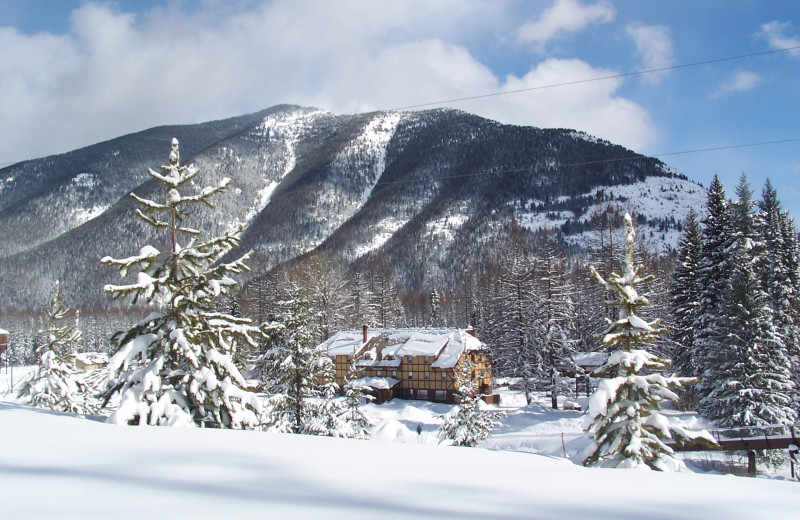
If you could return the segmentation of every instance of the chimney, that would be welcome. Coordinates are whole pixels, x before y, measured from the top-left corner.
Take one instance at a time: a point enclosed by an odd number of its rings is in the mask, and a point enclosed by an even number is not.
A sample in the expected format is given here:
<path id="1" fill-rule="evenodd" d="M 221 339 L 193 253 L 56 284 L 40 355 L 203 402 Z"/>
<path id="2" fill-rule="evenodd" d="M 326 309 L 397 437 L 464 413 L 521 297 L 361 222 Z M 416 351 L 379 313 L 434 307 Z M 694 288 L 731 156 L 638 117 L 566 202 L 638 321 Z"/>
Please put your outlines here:
<path id="1" fill-rule="evenodd" d="M 363 325 L 363 343 L 366 343 L 368 340 L 368 327 L 367 325 Z"/>
<path id="2" fill-rule="evenodd" d="M 466 333 L 476 338 L 477 340 L 478 336 L 478 332 L 477 329 L 471 326 L 467 329 L 466 328 Z"/>

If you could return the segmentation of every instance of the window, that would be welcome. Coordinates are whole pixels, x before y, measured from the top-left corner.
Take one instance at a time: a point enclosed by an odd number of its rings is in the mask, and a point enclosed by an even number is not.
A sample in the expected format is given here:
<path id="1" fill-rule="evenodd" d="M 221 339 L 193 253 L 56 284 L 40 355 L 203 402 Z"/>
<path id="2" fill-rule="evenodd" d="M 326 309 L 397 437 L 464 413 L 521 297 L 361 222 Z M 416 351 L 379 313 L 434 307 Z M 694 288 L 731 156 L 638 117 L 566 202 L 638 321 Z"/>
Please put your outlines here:
<path id="1" fill-rule="evenodd" d="M 408 380 L 413 380 L 413 373 L 414 372 L 410 371 L 408 373 Z"/>
<path id="2" fill-rule="evenodd" d="M 445 390 L 436 390 L 435 393 L 435 400 L 438 401 L 446 401 L 447 399 L 447 394 Z"/>
<path id="3" fill-rule="evenodd" d="M 447 380 L 447 375 L 445 371 L 441 372 L 441 381 L 443 381 L 443 382 Z"/>
<path id="4" fill-rule="evenodd" d="M 395 369 L 393 369 L 391 373 L 391 376 L 396 379 L 397 377 L 397 370 Z"/>
<path id="5" fill-rule="evenodd" d="M 413 357 L 409 355 L 408 357 L 407 355 L 407 359 L 406 362 L 408 363 L 412 363 L 413 361 Z"/>
<path id="6" fill-rule="evenodd" d="M 424 363 L 427 364 L 429 363 L 429 356 L 424 356 Z"/>
<path id="7" fill-rule="evenodd" d="M 424 375 L 424 380 L 426 380 L 426 381 L 430 379 L 429 374 L 429 372 L 425 372 Z"/>
<path id="8" fill-rule="evenodd" d="M 428 394 L 427 390 L 422 390 L 418 389 L 417 391 L 416 389 L 415 395 L 416 399 L 422 400 L 426 400 L 428 398 Z"/>

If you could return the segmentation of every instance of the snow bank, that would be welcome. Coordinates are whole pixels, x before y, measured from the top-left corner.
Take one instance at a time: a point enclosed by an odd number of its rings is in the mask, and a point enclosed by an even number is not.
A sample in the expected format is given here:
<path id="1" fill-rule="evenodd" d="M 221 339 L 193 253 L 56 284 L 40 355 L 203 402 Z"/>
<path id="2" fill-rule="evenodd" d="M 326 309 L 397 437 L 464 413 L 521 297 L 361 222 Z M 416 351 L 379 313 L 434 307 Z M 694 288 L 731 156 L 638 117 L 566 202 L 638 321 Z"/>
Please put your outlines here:
<path id="1" fill-rule="evenodd" d="M 584 518 L 601 519 L 636 518 L 706 519 L 793 518 L 800 509 L 800 497 L 796 483 L 687 473 L 665 474 L 638 471 L 585 469 L 562 459 L 528 454 L 405 443 L 386 443 L 255 432 L 115 426 L 0 402 L 0 445 L 15 448 L 0 450 L 0 483 L 3 517 L 18 519 L 59 518 L 63 519 L 218 518 L 290 518 L 294 520 L 328 518 L 367 519 L 413 518 L 506 519 Z M 406 435 L 398 425 L 385 424 L 385 432 Z"/>

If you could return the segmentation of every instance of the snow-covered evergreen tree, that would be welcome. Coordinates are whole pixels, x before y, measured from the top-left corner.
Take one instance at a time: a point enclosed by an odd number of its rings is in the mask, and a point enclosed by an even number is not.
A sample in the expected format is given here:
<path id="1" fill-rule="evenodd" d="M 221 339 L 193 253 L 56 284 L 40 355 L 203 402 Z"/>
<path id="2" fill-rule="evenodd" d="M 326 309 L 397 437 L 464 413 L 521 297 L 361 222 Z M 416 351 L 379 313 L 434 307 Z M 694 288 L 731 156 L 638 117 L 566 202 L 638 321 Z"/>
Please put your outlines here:
<path id="1" fill-rule="evenodd" d="M 763 426 L 779 424 L 793 424 L 797 413 L 790 407 L 792 385 L 789 372 L 789 363 L 782 340 L 772 323 L 772 312 L 768 304 L 767 295 L 762 291 L 751 260 L 746 250 L 740 253 L 741 259 L 736 261 L 732 279 L 732 288 L 726 312 L 729 322 L 729 332 L 726 338 L 726 347 L 729 351 L 726 364 L 720 368 L 724 376 L 706 398 L 704 411 L 709 417 L 722 426 Z"/>
<path id="2" fill-rule="evenodd" d="M 789 359 L 793 383 L 793 408 L 797 410 L 800 406 L 800 252 L 798 248 L 797 233 L 792 220 L 782 208 L 776 191 L 768 179 L 762 191 L 762 198 L 759 202 L 762 248 L 757 254 L 757 272 L 773 312 L 773 321 L 776 331 L 782 338 Z"/>
<path id="3" fill-rule="evenodd" d="M 451 411 L 441 416 L 442 422 L 439 428 L 439 436 L 444 441 L 450 441 L 452 445 L 472 447 L 477 446 L 489 437 L 494 429 L 501 424 L 497 421 L 499 413 L 481 409 L 481 398 L 473 378 L 474 364 L 465 357 L 458 366 L 456 382 L 458 386 L 457 395 L 459 399 L 459 404 L 453 407 Z"/>
<path id="4" fill-rule="evenodd" d="M 734 245 L 733 233 L 729 206 L 722 184 L 716 175 L 710 185 L 708 193 L 707 210 L 702 236 L 701 257 L 699 267 L 698 285 L 701 289 L 694 329 L 695 338 L 693 350 L 695 373 L 700 379 L 694 390 L 699 397 L 698 410 L 702 411 L 707 404 L 705 399 L 724 377 L 724 368 L 727 362 L 727 353 L 725 339 L 727 335 L 727 322 L 725 307 L 730 290 L 731 267 L 730 252 Z"/>
<path id="5" fill-rule="evenodd" d="M 591 266 L 591 271 L 596 281 L 614 297 L 605 304 L 618 309 L 618 320 L 607 319 L 607 328 L 602 338 L 603 345 L 619 347 L 609 357 L 605 365 L 595 371 L 599 374 L 616 374 L 611 378 L 602 380 L 590 400 L 589 412 L 586 418 L 587 430 L 594 435 L 594 442 L 587 448 L 584 466 L 600 465 L 606 467 L 647 467 L 657 470 L 669 470 L 674 468 L 673 450 L 665 443 L 670 440 L 683 441 L 698 438 L 713 442 L 707 433 L 693 434 L 678 426 L 673 425 L 660 412 L 662 401 L 677 401 L 678 397 L 673 390 L 681 388 L 694 379 L 662 375 L 656 372 L 669 368 L 671 362 L 636 348 L 639 344 L 651 342 L 667 331 L 659 325 L 660 320 L 647 321 L 637 314 L 639 309 L 649 304 L 647 298 L 638 294 L 636 287 L 651 280 L 653 276 L 643 276 L 645 265 L 634 263 L 634 244 L 636 235 L 630 215 L 624 216 L 625 230 L 624 242 L 625 252 L 622 274 L 613 272 L 605 279 Z M 650 373 L 644 376 L 639 373 L 644 370 Z"/>
<path id="6" fill-rule="evenodd" d="M 287 299 L 281 302 L 282 311 L 276 320 L 265 329 L 269 338 L 261 362 L 267 365 L 265 372 L 271 375 L 271 380 L 266 382 L 267 392 L 270 396 L 270 408 L 266 414 L 266 424 L 272 430 L 281 432 L 322 434 L 328 428 L 322 424 L 328 419 L 322 413 L 338 414 L 333 410 L 321 410 L 320 403 L 328 400 L 323 393 L 323 385 L 331 383 L 334 379 L 334 369 L 332 361 L 317 345 L 318 335 L 316 328 L 316 318 L 310 310 L 308 300 L 300 288 L 290 282 L 287 291 Z"/>
<path id="7" fill-rule="evenodd" d="M 38 364 L 30 379 L 25 380 L 19 390 L 18 397 L 25 403 L 34 406 L 62 412 L 83 413 L 93 413 L 95 409 L 90 387 L 84 382 L 82 375 L 71 362 L 65 359 L 65 355 L 76 353 L 82 338 L 79 326 L 78 312 L 74 312 L 74 322 L 70 323 L 70 307 L 66 305 L 64 295 L 57 280 L 49 303 L 43 307 L 45 326 L 38 334 L 45 336 L 45 341 L 35 349 L 38 356 Z"/>
<path id="8" fill-rule="evenodd" d="M 731 235 L 735 242 L 728 250 L 728 263 L 731 267 L 730 276 L 730 291 L 724 300 L 725 335 L 721 345 L 722 355 L 717 357 L 715 384 L 700 403 L 700 412 L 724 426 L 762 426 L 772 424 L 791 424 L 797 413 L 790 407 L 792 386 L 789 370 L 789 360 L 782 334 L 777 330 L 769 294 L 763 286 L 777 292 L 780 284 L 769 272 L 773 269 L 781 271 L 780 244 L 776 242 L 766 220 L 774 217 L 765 213 L 755 214 L 753 210 L 752 192 L 743 174 L 736 191 L 738 200 L 730 205 Z M 774 251 L 767 250 L 765 238 L 769 238 Z M 781 325 L 786 326 L 786 321 L 780 319 Z"/>
<path id="9" fill-rule="evenodd" d="M 538 310 L 539 318 L 543 325 L 539 328 L 541 336 L 538 342 L 541 346 L 542 378 L 549 380 L 552 408 L 557 409 L 558 397 L 560 393 L 570 391 L 572 386 L 570 380 L 561 378 L 561 374 L 566 371 L 575 373 L 579 370 L 574 361 L 575 343 L 570 333 L 575 312 L 571 291 L 566 280 L 566 261 L 558 256 L 552 243 L 548 242 L 543 249 L 543 254 L 538 263 L 537 275 L 540 291 L 545 296 Z"/>
<path id="10" fill-rule="evenodd" d="M 345 387 L 345 404 L 342 413 L 342 418 L 348 426 L 348 433 L 344 436 L 352 438 L 362 439 L 366 439 L 370 438 L 373 425 L 361 408 L 361 402 L 362 398 L 368 401 L 373 397 L 364 392 L 370 388 L 359 383 L 359 371 L 357 367 L 357 358 L 354 357 L 348 371 Z"/>
<path id="11" fill-rule="evenodd" d="M 332 361 L 328 358 L 328 363 L 324 359 L 320 359 L 321 364 L 319 374 L 321 380 L 318 386 L 319 397 L 311 401 L 310 413 L 306 418 L 303 425 L 302 433 L 313 435 L 336 437 L 350 437 L 352 432 L 350 426 L 344 418 L 344 408 L 342 402 L 336 396 L 339 388 L 334 378 L 335 374 Z"/>
<path id="12" fill-rule="evenodd" d="M 670 288 L 671 298 L 671 311 L 673 319 L 671 332 L 674 343 L 675 358 L 674 365 L 678 372 L 686 376 L 698 376 L 694 353 L 695 339 L 695 324 L 698 319 L 701 287 L 699 283 L 700 278 L 701 240 L 701 230 L 695 211 L 691 209 L 684 223 L 683 234 L 679 243 L 677 263 Z"/>
<path id="13" fill-rule="evenodd" d="M 241 228 L 207 240 L 201 240 L 201 232 L 184 224 L 195 207 L 202 205 L 213 208 L 211 197 L 224 191 L 231 182 L 225 178 L 217 187 L 207 187 L 192 195 L 182 195 L 179 190 L 190 186 L 200 172 L 194 165 L 180 165 L 179 142 L 173 138 L 168 164 L 160 167 L 161 173 L 148 168 L 148 174 L 164 188 L 165 202 L 158 202 L 130 194 L 140 207 L 134 213 L 146 223 L 165 232 L 171 247 L 167 252 L 148 245 L 143 246 L 137 255 L 124 259 L 102 258 L 101 263 L 120 269 L 122 276 L 137 270 L 136 282 L 123 285 L 108 285 L 103 289 L 114 297 L 147 302 L 153 311 L 148 316 L 126 331 L 114 335 L 113 342 L 119 348 L 109 362 L 110 384 L 105 394 L 107 403 L 113 394 L 119 393 L 119 405 L 108 420 L 120 424 L 161 425 L 192 425 L 239 429 L 257 428 L 260 424 L 261 402 L 254 393 L 244 390 L 245 380 L 233 362 L 233 356 L 239 343 L 255 347 L 262 332 L 248 320 L 217 311 L 214 299 L 229 294 L 237 284 L 231 277 L 248 269 L 245 263 L 250 254 L 228 263 L 217 263 L 224 255 L 239 245 Z"/>

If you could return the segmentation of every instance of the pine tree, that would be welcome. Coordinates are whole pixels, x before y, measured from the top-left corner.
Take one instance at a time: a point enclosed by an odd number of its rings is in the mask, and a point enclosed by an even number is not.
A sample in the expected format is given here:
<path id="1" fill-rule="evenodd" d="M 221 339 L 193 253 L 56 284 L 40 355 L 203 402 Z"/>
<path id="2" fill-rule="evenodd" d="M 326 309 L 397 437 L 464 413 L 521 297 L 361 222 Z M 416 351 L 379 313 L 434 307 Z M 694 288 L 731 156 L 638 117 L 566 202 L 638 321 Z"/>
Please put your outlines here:
<path id="1" fill-rule="evenodd" d="M 346 391 L 345 405 L 342 414 L 342 418 L 348 426 L 348 433 L 344 436 L 352 438 L 363 439 L 369 439 L 371 435 L 371 430 L 374 425 L 364 413 L 361 407 L 361 399 L 364 398 L 368 401 L 373 397 L 364 392 L 370 388 L 361 384 L 358 379 L 359 371 L 357 368 L 357 358 L 354 357 L 348 371 L 345 387 Z"/>
<path id="2" fill-rule="evenodd" d="M 607 305 L 618 310 L 618 320 L 607 319 L 607 328 L 602 338 L 603 346 L 616 346 L 620 349 L 611 354 L 605 365 L 595 371 L 599 374 L 616 374 L 613 378 L 602 380 L 591 398 L 587 420 L 587 430 L 594 435 L 594 442 L 587 448 L 584 466 L 601 465 L 605 467 L 646 467 L 662 471 L 674 468 L 673 450 L 664 442 L 673 439 L 680 442 L 699 437 L 713 443 L 707 433 L 692 434 L 681 428 L 673 425 L 659 412 L 663 401 L 677 401 L 678 397 L 673 391 L 694 380 L 687 378 L 664 376 L 656 372 L 669 368 L 670 362 L 646 351 L 634 348 L 639 344 L 651 342 L 666 332 L 657 319 L 649 322 L 637 315 L 639 309 L 649 304 L 648 299 L 637 294 L 637 287 L 652 280 L 653 276 L 644 276 L 644 264 L 636 265 L 634 261 L 634 244 L 636 235 L 630 215 L 624 217 L 625 229 L 624 245 L 625 251 L 622 274 L 612 272 L 606 281 L 592 266 L 591 271 L 596 281 L 614 297 Z M 650 372 L 647 376 L 638 374 L 643 370 Z"/>
<path id="3" fill-rule="evenodd" d="M 789 360 L 782 336 L 776 329 L 769 294 L 763 289 L 778 291 L 775 280 L 771 274 L 772 269 L 781 271 L 780 244 L 776 242 L 767 220 L 775 217 L 766 213 L 753 214 L 752 192 L 743 174 L 736 191 L 738 198 L 730 207 L 731 235 L 734 242 L 727 252 L 730 269 L 730 291 L 724 300 L 725 335 L 721 345 L 725 354 L 717 357 L 718 363 L 715 385 L 705 397 L 700 408 L 704 415 L 725 426 L 762 426 L 772 424 L 790 424 L 797 415 L 790 407 L 792 386 L 789 371 Z M 775 206 L 772 194 L 766 193 L 767 206 Z M 774 251 L 767 250 L 765 238 L 770 239 L 770 247 L 776 247 Z"/>
<path id="4" fill-rule="evenodd" d="M 542 377 L 550 379 L 551 405 L 553 409 L 557 409 L 558 398 L 563 386 L 566 391 L 571 385 L 562 385 L 561 373 L 568 371 L 574 373 L 579 370 L 574 361 L 575 343 L 570 335 L 574 311 L 574 307 L 564 270 L 566 266 L 565 260 L 557 256 L 553 244 L 548 241 L 543 248 L 544 254 L 538 264 L 538 276 L 540 291 L 544 297 L 538 313 L 541 317 L 536 320 L 544 323 L 539 329 L 542 335 L 538 342 L 542 350 Z"/>
<path id="5" fill-rule="evenodd" d="M 699 267 L 698 285 L 701 289 L 696 318 L 694 325 L 695 335 L 693 354 L 694 358 L 695 373 L 699 378 L 699 383 L 694 389 L 699 398 L 698 410 L 704 413 L 707 406 L 706 398 L 724 377 L 724 371 L 722 367 L 726 365 L 728 353 L 726 349 L 727 323 L 725 304 L 730 291 L 731 266 L 729 252 L 734 246 L 734 242 L 730 211 L 723 187 L 716 175 L 709 188 L 706 216 L 702 236 L 701 257 Z"/>
<path id="6" fill-rule="evenodd" d="M 237 283 L 230 277 L 248 269 L 245 263 L 250 253 L 229 263 L 217 262 L 227 253 L 239 245 L 242 228 L 208 240 L 201 240 L 201 232 L 184 224 L 191 214 L 190 210 L 201 204 L 214 209 L 211 197 L 224 191 L 231 182 L 225 178 L 217 187 L 207 187 L 193 195 L 182 195 L 179 190 L 190 185 L 200 172 L 194 165 L 180 165 L 179 142 L 173 138 L 168 164 L 160 167 L 162 174 L 148 168 L 148 174 L 164 188 L 165 201 L 161 203 L 130 194 L 140 207 L 135 212 L 138 217 L 157 230 L 165 231 L 172 248 L 162 252 L 149 245 L 142 247 L 139 254 L 125 259 L 102 258 L 102 264 L 119 268 L 124 277 L 132 270 L 138 271 L 136 282 L 124 285 L 108 285 L 103 289 L 115 298 L 127 298 L 135 304 L 142 299 L 154 309 L 150 315 L 126 331 L 116 334 L 112 341 L 118 350 L 108 363 L 112 378 L 105 395 L 107 403 L 113 394 L 119 393 L 119 405 L 108 420 L 117 424 L 162 425 L 190 425 L 251 430 L 260 424 L 261 402 L 255 394 L 244 390 L 245 380 L 232 360 L 239 343 L 255 348 L 262 332 L 247 319 L 235 317 L 216 310 L 215 300 L 231 293 Z"/>
<path id="7" fill-rule="evenodd" d="M 781 335 L 790 364 L 793 383 L 793 408 L 797 410 L 800 405 L 800 332 L 800 292 L 800 252 L 798 248 L 796 229 L 787 212 L 783 211 L 776 192 L 768 179 L 762 191 L 762 197 L 759 203 L 762 245 L 762 249 L 758 251 L 757 264 L 758 275 L 769 300 L 769 304 L 773 312 L 773 321 L 776 331 Z"/>
<path id="8" fill-rule="evenodd" d="M 18 396 L 25 404 L 61 412 L 84 413 L 92 413 L 96 411 L 91 394 L 91 389 L 83 379 L 82 375 L 73 364 L 65 359 L 65 355 L 76 353 L 82 340 L 79 324 L 78 311 L 75 312 L 73 325 L 68 323 L 71 308 L 65 304 L 65 297 L 57 280 L 49 303 L 44 306 L 45 326 L 38 334 L 45 336 L 45 341 L 35 349 L 38 356 L 38 365 L 31 378 L 25 381 L 20 388 Z"/>
<path id="9" fill-rule="evenodd" d="M 694 354 L 695 338 L 695 324 L 698 319 L 701 288 L 700 284 L 701 236 L 702 231 L 696 217 L 696 213 L 691 209 L 684 223 L 682 236 L 679 244 L 677 265 L 675 269 L 670 287 L 671 299 L 671 313 L 673 317 L 672 338 L 675 344 L 675 366 L 679 373 L 688 376 L 697 376 L 697 366 Z"/>
<path id="10" fill-rule="evenodd" d="M 493 430 L 501 424 L 496 420 L 500 413 L 481 410 L 481 398 L 473 378 L 474 364 L 465 357 L 458 366 L 457 379 L 459 404 L 448 413 L 441 416 L 442 422 L 439 428 L 439 436 L 444 440 L 449 440 L 455 446 L 475 447 L 488 438 Z"/>
<path id="11" fill-rule="evenodd" d="M 772 323 L 772 312 L 768 305 L 766 294 L 762 291 L 747 249 L 741 249 L 732 277 L 732 287 L 726 313 L 729 321 L 729 332 L 725 341 L 729 352 L 726 364 L 721 368 L 725 376 L 708 395 L 705 409 L 709 417 L 722 426 L 763 426 L 779 424 L 792 424 L 797 415 L 790 406 L 792 386 L 784 346 Z"/>
<path id="12" fill-rule="evenodd" d="M 316 320 L 309 307 L 308 300 L 299 287 L 290 282 L 287 291 L 287 299 L 281 302 L 282 311 L 277 320 L 269 325 L 266 331 L 269 337 L 261 363 L 270 366 L 266 370 L 273 378 L 266 383 L 270 401 L 270 408 L 266 415 L 268 428 L 281 432 L 323 434 L 329 430 L 326 422 L 340 411 L 331 408 L 325 409 L 325 405 L 331 404 L 334 389 L 329 386 L 334 381 L 334 367 L 326 352 L 317 347 L 318 333 L 315 326 Z"/>

